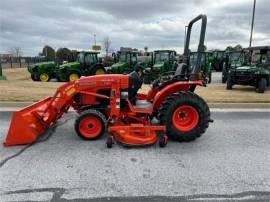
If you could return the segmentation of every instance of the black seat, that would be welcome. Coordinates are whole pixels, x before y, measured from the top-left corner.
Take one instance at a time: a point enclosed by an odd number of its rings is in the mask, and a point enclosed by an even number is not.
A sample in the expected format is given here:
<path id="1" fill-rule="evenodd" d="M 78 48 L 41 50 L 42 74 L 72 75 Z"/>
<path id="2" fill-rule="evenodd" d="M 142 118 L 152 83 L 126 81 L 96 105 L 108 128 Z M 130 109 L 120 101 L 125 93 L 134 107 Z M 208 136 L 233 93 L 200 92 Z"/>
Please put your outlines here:
<path id="1" fill-rule="evenodd" d="M 183 63 L 182 63 L 180 64 L 179 64 L 176 70 L 174 75 L 175 77 L 179 76 L 184 75 L 187 73 L 187 67 L 188 69 L 187 64 Z"/>

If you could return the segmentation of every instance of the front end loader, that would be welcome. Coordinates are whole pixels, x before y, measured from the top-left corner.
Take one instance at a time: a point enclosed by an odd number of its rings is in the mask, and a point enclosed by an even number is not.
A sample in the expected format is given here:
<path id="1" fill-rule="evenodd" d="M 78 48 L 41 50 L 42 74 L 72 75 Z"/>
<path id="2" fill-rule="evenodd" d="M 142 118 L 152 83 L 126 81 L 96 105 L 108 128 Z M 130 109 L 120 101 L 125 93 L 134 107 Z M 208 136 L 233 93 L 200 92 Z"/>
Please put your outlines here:
<path id="1" fill-rule="evenodd" d="M 133 146 L 149 145 L 159 142 L 160 147 L 166 146 L 168 137 L 178 141 L 191 141 L 201 136 L 207 129 L 211 121 L 209 108 L 206 102 L 193 92 L 197 85 L 204 85 L 204 81 L 199 78 L 201 54 L 198 54 L 198 61 L 193 67 L 191 73 L 181 71 L 186 64 L 181 64 L 171 76 L 160 77 L 153 82 L 150 89 L 147 94 L 137 93 L 143 82 L 142 75 L 143 69 L 138 66 L 133 72 L 128 75 L 115 74 L 88 76 L 65 84 L 58 89 L 54 95 L 14 113 L 11 122 L 9 130 L 4 143 L 7 146 L 33 143 L 66 112 L 72 107 L 78 114 L 74 126 L 75 130 L 79 137 L 86 140 L 94 140 L 99 138 L 107 129 L 107 147 L 111 148 L 114 143 L 118 142 L 124 145 Z M 201 53 L 203 49 L 206 26 L 207 19 L 205 15 L 200 15 L 189 23 L 186 43 L 184 55 L 187 60 L 188 56 L 188 50 L 192 25 L 197 21 L 202 20 L 200 40 L 197 53 Z M 152 120 L 155 116 L 159 123 L 154 123 Z"/>

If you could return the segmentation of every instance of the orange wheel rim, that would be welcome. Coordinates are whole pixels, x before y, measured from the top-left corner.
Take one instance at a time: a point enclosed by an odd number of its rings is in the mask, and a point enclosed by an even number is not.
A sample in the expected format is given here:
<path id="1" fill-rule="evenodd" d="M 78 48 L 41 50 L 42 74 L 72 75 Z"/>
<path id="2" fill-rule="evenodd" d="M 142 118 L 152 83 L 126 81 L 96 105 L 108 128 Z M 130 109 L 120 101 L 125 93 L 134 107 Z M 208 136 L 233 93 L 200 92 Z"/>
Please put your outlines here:
<path id="1" fill-rule="evenodd" d="M 81 134 L 86 137 L 89 138 L 94 138 L 98 136 L 102 130 L 102 124 L 100 120 L 96 117 L 90 116 L 92 117 L 86 117 L 82 118 L 79 124 L 79 129 Z"/>
<path id="2" fill-rule="evenodd" d="M 199 121 L 199 115 L 197 110 L 193 106 L 187 105 L 183 105 L 179 107 L 178 107 L 173 114 L 172 120 L 174 127 L 181 131 L 189 131 L 195 128 L 197 125 Z"/>

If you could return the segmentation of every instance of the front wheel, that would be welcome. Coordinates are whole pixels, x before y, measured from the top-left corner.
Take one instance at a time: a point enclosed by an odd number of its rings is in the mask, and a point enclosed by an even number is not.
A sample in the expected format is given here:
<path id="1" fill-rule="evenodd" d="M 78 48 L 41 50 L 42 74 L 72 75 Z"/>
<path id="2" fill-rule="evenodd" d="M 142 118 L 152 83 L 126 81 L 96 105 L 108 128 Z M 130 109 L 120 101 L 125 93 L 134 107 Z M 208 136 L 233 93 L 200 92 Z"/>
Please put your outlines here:
<path id="1" fill-rule="evenodd" d="M 159 138 L 159 146 L 162 148 L 166 146 L 167 144 L 168 137 L 166 135 Z"/>
<path id="2" fill-rule="evenodd" d="M 100 112 L 99 111 L 90 109 L 85 111 L 80 114 L 75 123 L 75 130 L 80 138 L 87 140 L 94 140 L 99 138 L 100 137 L 101 137 L 105 130 L 106 126 L 106 117 Z"/>
<path id="3" fill-rule="evenodd" d="M 68 76 L 68 81 L 70 81 L 70 82 L 78 80 L 80 78 L 80 74 L 76 72 L 71 72 Z"/>
<path id="4" fill-rule="evenodd" d="M 38 80 L 42 82 L 46 82 L 50 81 L 51 77 L 48 73 L 41 73 L 40 75 L 39 73 Z"/>
<path id="5" fill-rule="evenodd" d="M 182 141 L 186 141 L 186 142 L 194 140 L 199 137 L 205 132 L 209 125 L 210 120 L 210 111 L 208 106 L 206 102 L 200 97 L 194 93 L 190 92 L 180 92 L 169 97 L 164 101 L 160 109 L 160 120 L 161 124 L 166 126 L 167 131 L 167 135 L 171 138 L 175 140 Z"/>

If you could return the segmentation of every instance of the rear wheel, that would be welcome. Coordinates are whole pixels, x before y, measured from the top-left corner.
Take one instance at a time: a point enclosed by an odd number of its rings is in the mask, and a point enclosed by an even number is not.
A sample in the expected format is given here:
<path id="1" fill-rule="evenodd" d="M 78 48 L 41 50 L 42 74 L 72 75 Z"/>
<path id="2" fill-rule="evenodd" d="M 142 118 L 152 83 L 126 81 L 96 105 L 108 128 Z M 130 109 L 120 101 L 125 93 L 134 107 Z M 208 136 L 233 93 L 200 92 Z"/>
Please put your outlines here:
<path id="1" fill-rule="evenodd" d="M 264 93 L 264 92 L 266 88 L 267 82 L 265 78 L 261 78 L 259 81 L 258 86 L 258 93 Z"/>
<path id="2" fill-rule="evenodd" d="M 97 139 L 102 136 L 106 126 L 106 119 L 104 115 L 100 112 L 96 110 L 90 110 L 92 109 L 88 110 L 87 110 L 81 113 L 75 123 L 75 130 L 79 137 L 80 137 L 86 140 L 93 140 Z"/>
<path id="3" fill-rule="evenodd" d="M 38 77 L 39 81 L 46 82 L 50 81 L 50 79 L 51 79 L 49 74 L 47 73 L 41 73 L 41 75 L 40 73 Z"/>
<path id="4" fill-rule="evenodd" d="M 202 98 L 195 94 L 191 92 L 180 92 L 169 97 L 164 101 L 160 109 L 160 120 L 161 124 L 165 125 L 167 130 L 167 135 L 171 138 L 180 141 L 190 141 L 194 140 L 199 137 L 205 132 L 209 125 L 210 119 L 210 113 L 209 108 L 206 102 Z"/>

